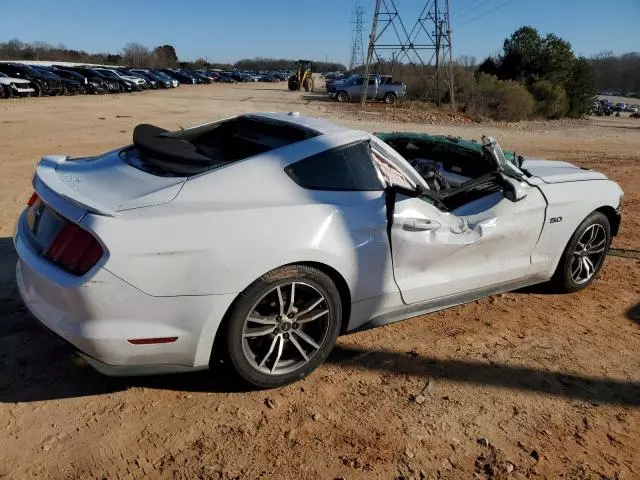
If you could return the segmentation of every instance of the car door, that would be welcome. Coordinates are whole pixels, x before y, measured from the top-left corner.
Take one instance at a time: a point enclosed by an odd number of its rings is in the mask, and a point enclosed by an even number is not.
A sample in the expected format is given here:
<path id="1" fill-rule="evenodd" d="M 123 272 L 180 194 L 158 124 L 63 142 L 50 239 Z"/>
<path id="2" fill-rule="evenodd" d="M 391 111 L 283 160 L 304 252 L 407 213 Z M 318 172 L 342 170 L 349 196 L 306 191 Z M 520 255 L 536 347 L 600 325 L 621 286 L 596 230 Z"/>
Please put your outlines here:
<path id="1" fill-rule="evenodd" d="M 531 266 L 531 254 L 537 242 L 544 223 L 546 204 L 544 198 L 537 188 L 523 184 L 522 189 L 526 196 L 517 202 L 506 199 L 502 191 L 494 192 L 463 205 L 450 212 L 442 211 L 426 197 L 419 198 L 402 195 L 397 195 L 391 231 L 392 252 L 394 276 L 405 303 L 409 304 L 428 301 L 463 293 L 479 291 L 502 284 L 507 284 L 526 278 Z"/>
<path id="2" fill-rule="evenodd" d="M 348 87 L 346 89 L 349 95 L 352 100 L 357 100 L 361 99 L 362 95 L 364 81 L 364 77 L 359 77 L 352 79 L 349 83 Z"/>

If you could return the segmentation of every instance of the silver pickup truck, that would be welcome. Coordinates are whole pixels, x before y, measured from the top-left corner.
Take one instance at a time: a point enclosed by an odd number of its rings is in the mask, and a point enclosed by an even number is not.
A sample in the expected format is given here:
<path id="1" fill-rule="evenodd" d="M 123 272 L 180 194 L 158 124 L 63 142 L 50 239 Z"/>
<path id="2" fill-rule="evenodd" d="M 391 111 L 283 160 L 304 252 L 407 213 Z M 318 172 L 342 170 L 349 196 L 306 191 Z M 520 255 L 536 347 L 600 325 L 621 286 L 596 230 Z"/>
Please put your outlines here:
<path id="1" fill-rule="evenodd" d="M 374 75 L 370 77 L 367 89 L 367 99 L 383 101 L 388 104 L 393 104 L 399 99 L 404 97 L 406 93 L 406 85 L 401 82 L 395 81 L 389 76 L 384 76 Z M 361 100 L 363 94 L 365 77 L 362 75 L 354 75 L 341 80 L 333 82 L 327 85 L 327 92 L 330 97 L 340 102 L 353 101 L 357 101 Z"/>

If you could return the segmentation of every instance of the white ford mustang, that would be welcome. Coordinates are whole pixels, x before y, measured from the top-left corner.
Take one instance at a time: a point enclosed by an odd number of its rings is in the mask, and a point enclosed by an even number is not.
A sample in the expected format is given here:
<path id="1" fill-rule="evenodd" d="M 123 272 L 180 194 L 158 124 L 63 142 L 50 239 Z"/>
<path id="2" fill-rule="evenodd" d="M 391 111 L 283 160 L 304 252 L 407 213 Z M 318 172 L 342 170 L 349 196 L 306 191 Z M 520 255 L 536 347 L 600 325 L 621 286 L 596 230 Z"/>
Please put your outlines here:
<path id="1" fill-rule="evenodd" d="M 276 387 L 306 376 L 328 356 L 339 333 L 372 327 L 467 302 L 496 293 L 551 280 L 561 291 L 576 291 L 591 283 L 601 268 L 612 238 L 619 229 L 622 190 L 604 175 L 563 162 L 529 159 L 503 152 L 494 139 L 483 137 L 481 144 L 447 137 L 397 133 L 372 135 L 296 114 L 261 113 L 240 116 L 172 133 L 146 124 L 135 128 L 132 145 L 95 157 L 76 159 L 48 155 L 38 164 L 33 182 L 35 191 L 17 224 L 14 244 L 18 253 L 17 280 L 24 303 L 43 324 L 72 344 L 91 365 L 109 375 L 177 372 L 208 368 L 213 354 L 220 353 L 243 379 L 259 387 Z"/>

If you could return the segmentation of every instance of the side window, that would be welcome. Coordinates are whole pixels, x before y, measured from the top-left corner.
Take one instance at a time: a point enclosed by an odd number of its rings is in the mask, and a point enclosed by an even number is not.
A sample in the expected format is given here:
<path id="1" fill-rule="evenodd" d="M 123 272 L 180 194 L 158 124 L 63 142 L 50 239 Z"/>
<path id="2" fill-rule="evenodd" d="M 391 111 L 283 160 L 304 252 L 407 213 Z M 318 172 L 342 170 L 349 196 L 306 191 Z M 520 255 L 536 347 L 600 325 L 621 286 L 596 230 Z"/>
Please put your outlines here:
<path id="1" fill-rule="evenodd" d="M 364 82 L 364 78 L 356 78 L 355 80 L 354 78 L 353 85 L 359 86 L 362 86 Z"/>
<path id="2" fill-rule="evenodd" d="M 293 181 L 304 188 L 318 190 L 359 191 L 372 191 L 383 190 L 383 186 L 378 176 L 367 147 L 363 142 L 341 147 L 312 156 L 286 167 L 285 171 Z"/>

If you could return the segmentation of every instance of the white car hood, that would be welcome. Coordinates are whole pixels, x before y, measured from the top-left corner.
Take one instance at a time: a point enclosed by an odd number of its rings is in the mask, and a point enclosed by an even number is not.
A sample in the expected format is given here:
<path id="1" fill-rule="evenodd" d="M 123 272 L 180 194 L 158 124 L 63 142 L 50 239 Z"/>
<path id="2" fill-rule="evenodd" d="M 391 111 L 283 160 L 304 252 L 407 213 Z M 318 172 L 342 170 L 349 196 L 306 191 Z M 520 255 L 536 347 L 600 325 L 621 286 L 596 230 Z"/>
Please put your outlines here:
<path id="1" fill-rule="evenodd" d="M 112 215 L 120 211 L 167 203 L 176 198 L 187 177 L 166 177 L 149 174 L 130 165 L 120 158 L 120 149 L 97 157 L 69 160 L 64 155 L 51 155 L 43 158 L 36 168 L 35 184 L 40 182 L 58 195 L 103 214 Z"/>
<path id="2" fill-rule="evenodd" d="M 577 181 L 596 180 L 603 180 L 607 179 L 606 175 L 595 171 L 581 168 L 567 162 L 561 161 L 556 161 L 533 158 L 526 158 L 521 167 L 533 176 L 539 178 L 546 183 L 560 183 Z"/>

